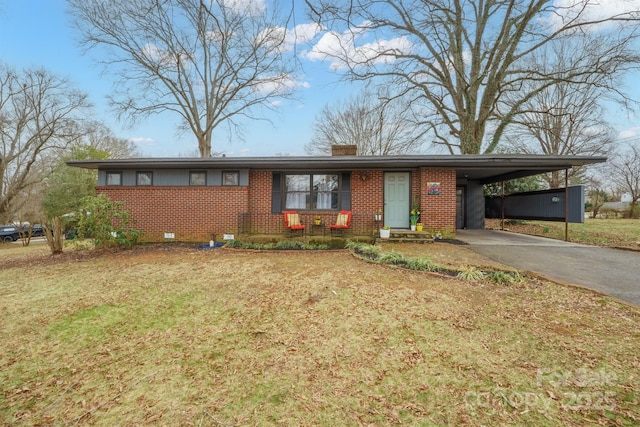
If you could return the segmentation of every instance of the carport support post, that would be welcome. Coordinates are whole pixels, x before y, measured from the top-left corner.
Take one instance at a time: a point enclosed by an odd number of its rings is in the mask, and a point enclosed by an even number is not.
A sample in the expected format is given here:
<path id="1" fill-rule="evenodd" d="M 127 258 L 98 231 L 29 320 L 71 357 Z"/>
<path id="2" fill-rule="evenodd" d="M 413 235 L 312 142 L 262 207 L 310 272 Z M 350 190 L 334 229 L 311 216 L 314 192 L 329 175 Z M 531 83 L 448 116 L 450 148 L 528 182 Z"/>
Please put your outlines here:
<path id="1" fill-rule="evenodd" d="M 501 181 L 501 231 L 504 231 L 504 207 L 505 187 L 505 180 Z"/>
<path id="2" fill-rule="evenodd" d="M 569 199 L 568 180 L 569 168 L 565 169 L 565 215 L 564 213 L 565 219 L 565 241 L 568 241 L 568 227 L 569 205 Z"/>

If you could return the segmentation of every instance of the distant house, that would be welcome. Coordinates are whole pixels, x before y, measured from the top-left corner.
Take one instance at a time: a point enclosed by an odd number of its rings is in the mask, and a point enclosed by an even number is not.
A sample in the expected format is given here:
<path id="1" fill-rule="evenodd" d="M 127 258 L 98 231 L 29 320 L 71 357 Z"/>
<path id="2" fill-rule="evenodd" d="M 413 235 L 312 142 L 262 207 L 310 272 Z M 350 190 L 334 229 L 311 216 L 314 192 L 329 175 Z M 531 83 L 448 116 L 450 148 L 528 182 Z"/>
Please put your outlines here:
<path id="1" fill-rule="evenodd" d="M 339 210 L 348 210 L 353 212 L 349 233 L 367 235 L 382 225 L 403 229 L 409 227 L 409 215 L 413 202 L 418 204 L 425 229 L 453 233 L 460 228 L 484 228 L 484 184 L 606 161 L 604 157 L 508 155 L 431 155 L 355 156 L 355 146 L 336 146 L 331 156 L 216 158 L 150 158 L 67 162 L 72 166 L 99 170 L 97 192 L 124 202 L 148 241 L 162 241 L 168 238 L 184 241 L 208 241 L 213 235 L 253 233 L 274 234 L 285 232 L 282 217 L 282 210 L 297 210 L 303 223 L 308 224 L 304 233 L 323 233 L 327 224 L 333 223 Z M 323 226 L 310 226 L 319 215 Z M 380 209 L 383 214 L 381 220 L 376 222 L 376 213 Z"/>
<path id="2" fill-rule="evenodd" d="M 604 202 L 599 210 L 598 217 L 601 218 L 612 218 L 623 217 L 629 210 L 631 206 L 631 203 L 627 201 L 621 201 L 619 202 Z"/>

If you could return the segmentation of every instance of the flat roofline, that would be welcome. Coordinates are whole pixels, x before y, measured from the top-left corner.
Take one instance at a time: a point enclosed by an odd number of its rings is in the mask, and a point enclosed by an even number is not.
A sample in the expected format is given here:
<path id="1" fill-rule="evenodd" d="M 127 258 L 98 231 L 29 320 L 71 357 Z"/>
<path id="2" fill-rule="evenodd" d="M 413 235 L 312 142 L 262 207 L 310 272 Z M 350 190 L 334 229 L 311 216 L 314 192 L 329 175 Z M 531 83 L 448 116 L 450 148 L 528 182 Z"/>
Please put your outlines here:
<path id="1" fill-rule="evenodd" d="M 359 170 L 372 169 L 395 170 L 422 168 L 455 169 L 457 173 L 457 177 L 478 180 L 484 183 L 493 182 L 604 162 L 608 159 L 602 156 L 554 156 L 532 155 L 492 155 L 408 155 L 386 156 L 302 156 L 256 157 L 180 158 L 142 158 L 95 160 L 69 161 L 67 165 L 81 168 L 107 170 L 154 169 L 219 169 L 223 168 L 284 171 L 307 170 Z"/>

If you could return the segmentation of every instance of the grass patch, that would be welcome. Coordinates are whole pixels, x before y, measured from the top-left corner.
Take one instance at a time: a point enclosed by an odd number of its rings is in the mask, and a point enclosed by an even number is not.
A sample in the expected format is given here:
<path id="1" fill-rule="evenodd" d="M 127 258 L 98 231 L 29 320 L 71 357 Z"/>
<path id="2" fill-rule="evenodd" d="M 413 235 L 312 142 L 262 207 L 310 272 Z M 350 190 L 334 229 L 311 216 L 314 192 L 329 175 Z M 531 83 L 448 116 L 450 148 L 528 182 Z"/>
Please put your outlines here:
<path id="1" fill-rule="evenodd" d="M 0 425 L 307 425 L 312 426 L 355 425 L 636 425 L 640 422 L 637 344 L 640 339 L 640 311 L 603 296 L 534 279 L 508 280 L 516 273 L 487 275 L 478 283 L 438 277 L 405 268 L 391 268 L 372 262 L 365 262 L 342 251 L 200 251 L 186 247 L 163 250 L 147 247 L 81 259 L 59 257 L 45 265 L 25 262 L 4 268 L 0 284 L 0 368 Z M 379 253 L 396 252 L 388 258 L 433 268 L 487 268 L 482 262 L 470 265 L 466 248 L 440 243 L 360 249 Z"/>
<path id="2" fill-rule="evenodd" d="M 572 242 L 607 247 L 616 247 L 640 250 L 640 219 L 594 219 L 588 218 L 583 224 L 575 223 L 569 224 L 568 239 Z M 505 229 L 515 232 L 552 238 L 560 240 L 565 240 L 565 222 L 533 221 L 510 220 L 505 223 Z M 488 228 L 500 229 L 500 220 L 485 220 Z"/>

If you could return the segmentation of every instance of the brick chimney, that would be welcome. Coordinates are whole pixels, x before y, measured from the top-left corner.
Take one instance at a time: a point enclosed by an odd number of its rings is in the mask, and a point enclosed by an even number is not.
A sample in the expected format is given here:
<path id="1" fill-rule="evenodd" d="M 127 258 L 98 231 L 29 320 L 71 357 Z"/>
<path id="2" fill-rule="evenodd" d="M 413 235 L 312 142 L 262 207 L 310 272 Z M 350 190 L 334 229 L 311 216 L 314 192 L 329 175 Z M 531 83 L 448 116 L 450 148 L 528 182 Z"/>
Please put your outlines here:
<path id="1" fill-rule="evenodd" d="M 353 156 L 357 155 L 357 146 L 355 145 L 332 145 L 331 148 L 332 156 Z"/>

